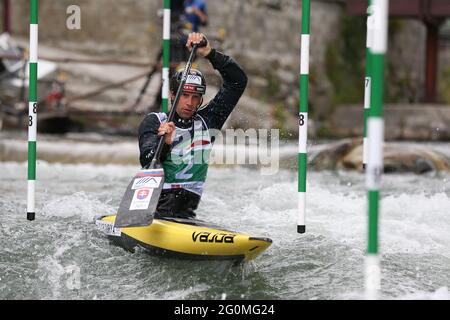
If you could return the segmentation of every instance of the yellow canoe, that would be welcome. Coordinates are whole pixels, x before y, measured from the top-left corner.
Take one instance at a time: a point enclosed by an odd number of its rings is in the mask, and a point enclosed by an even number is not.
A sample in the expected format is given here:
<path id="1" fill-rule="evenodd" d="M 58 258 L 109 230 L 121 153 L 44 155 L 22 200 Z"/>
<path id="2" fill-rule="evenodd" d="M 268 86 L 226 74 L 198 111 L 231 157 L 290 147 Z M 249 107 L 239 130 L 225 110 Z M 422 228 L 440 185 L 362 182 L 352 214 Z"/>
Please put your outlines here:
<path id="1" fill-rule="evenodd" d="M 152 225 L 141 227 L 115 228 L 114 223 L 116 215 L 102 217 L 96 220 L 97 227 L 111 239 L 116 244 L 128 250 L 133 251 L 135 247 L 140 247 L 152 254 L 160 255 L 173 256 L 180 258 L 211 260 L 241 260 L 248 261 L 254 259 L 271 245 L 272 240 L 268 238 L 256 237 L 223 229 L 215 226 L 209 225 L 203 221 L 191 219 L 165 218 L 154 219 Z"/>

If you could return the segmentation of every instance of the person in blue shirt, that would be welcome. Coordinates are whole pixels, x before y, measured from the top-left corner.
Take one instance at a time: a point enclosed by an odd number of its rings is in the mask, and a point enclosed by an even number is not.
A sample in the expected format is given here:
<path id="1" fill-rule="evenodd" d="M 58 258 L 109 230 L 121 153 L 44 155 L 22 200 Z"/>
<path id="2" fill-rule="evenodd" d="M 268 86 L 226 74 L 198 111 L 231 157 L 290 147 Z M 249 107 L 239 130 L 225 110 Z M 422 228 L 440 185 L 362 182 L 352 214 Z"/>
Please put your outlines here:
<path id="1" fill-rule="evenodd" d="M 184 3 L 185 18 L 192 26 L 191 32 L 198 32 L 200 26 L 206 26 L 208 21 L 207 12 L 207 6 L 205 0 L 185 0 Z"/>

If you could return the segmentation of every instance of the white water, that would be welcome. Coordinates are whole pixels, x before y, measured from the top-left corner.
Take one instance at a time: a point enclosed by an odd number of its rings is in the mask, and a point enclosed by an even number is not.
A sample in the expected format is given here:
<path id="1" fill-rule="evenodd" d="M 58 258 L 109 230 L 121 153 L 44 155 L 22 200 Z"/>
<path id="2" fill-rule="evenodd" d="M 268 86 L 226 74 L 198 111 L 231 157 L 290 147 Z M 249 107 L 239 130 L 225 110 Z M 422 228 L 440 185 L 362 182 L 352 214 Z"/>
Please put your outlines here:
<path id="1" fill-rule="evenodd" d="M 37 171 L 37 199 L 36 222 L 26 222 L 26 163 L 6 162 L 0 164 L 0 299 L 220 299 L 225 296 L 229 299 L 363 299 L 363 267 L 366 243 L 366 195 L 363 175 L 352 172 L 309 172 L 308 177 L 307 200 L 307 234 L 296 234 L 297 180 L 295 171 L 281 170 L 276 176 L 262 176 L 258 170 L 239 168 L 211 168 L 205 192 L 197 214 L 198 218 L 232 229 L 273 239 L 273 245 L 253 262 L 238 267 L 216 262 L 199 262 L 153 257 L 141 252 L 132 254 L 112 245 L 94 226 L 93 217 L 115 212 L 127 184 L 137 168 L 133 166 L 77 164 L 49 164 L 39 160 Z M 380 246 L 382 269 L 382 299 L 450 299 L 450 174 L 423 175 L 384 175 L 380 221 Z"/>

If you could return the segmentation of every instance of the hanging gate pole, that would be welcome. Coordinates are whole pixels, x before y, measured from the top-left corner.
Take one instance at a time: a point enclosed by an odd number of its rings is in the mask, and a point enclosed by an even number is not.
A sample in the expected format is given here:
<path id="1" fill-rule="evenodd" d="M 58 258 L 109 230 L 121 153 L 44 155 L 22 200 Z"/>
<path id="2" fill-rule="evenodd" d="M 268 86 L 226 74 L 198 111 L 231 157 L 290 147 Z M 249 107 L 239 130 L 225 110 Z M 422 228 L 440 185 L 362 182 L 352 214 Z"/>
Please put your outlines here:
<path id="1" fill-rule="evenodd" d="M 167 113 L 169 104 L 168 102 L 169 92 L 169 77 L 170 55 L 170 28 L 171 20 L 171 0 L 164 0 L 164 7 L 163 30 L 163 55 L 162 78 L 163 85 L 162 88 L 162 111 Z"/>
<path id="2" fill-rule="evenodd" d="M 38 0 L 30 0 L 30 38 L 29 61 L 29 111 L 28 144 L 28 173 L 27 208 L 27 219 L 31 221 L 35 219 L 35 191 L 36 169 L 36 147 L 37 125 L 37 81 L 38 59 Z"/>
<path id="3" fill-rule="evenodd" d="M 298 166 L 298 197 L 299 201 L 298 206 L 298 210 L 297 233 L 305 233 L 306 229 L 305 223 L 306 207 L 306 183 L 307 161 L 307 135 L 308 113 L 308 96 L 309 66 L 310 30 L 310 0 L 302 0 L 302 13 L 301 48 L 300 77 L 300 83 L 299 128 L 299 143 Z"/>
<path id="4" fill-rule="evenodd" d="M 367 165 L 368 151 L 367 126 L 367 121 L 369 114 L 371 94 L 371 51 L 370 49 L 372 45 L 373 39 L 373 28 L 372 5 L 372 0 L 368 0 L 368 6 L 367 15 L 368 13 L 367 22 L 366 50 L 365 82 L 364 87 L 365 88 L 364 95 L 364 114 L 363 149 L 363 169 L 364 171 Z"/>
<path id="5" fill-rule="evenodd" d="M 365 280 L 366 297 L 369 299 L 377 299 L 381 286 L 381 272 L 378 249 L 378 222 L 381 179 L 383 171 L 383 154 L 384 132 L 383 106 L 384 84 L 384 74 L 385 54 L 387 50 L 388 8 L 389 4 L 389 0 L 373 0 L 373 13 L 374 21 L 373 45 L 371 48 L 371 55 L 372 75 L 370 109 L 368 120 L 368 136 L 369 144 L 368 163 L 366 173 L 366 183 L 368 191 L 368 211 L 369 216 L 368 235 L 368 243 L 366 259 Z"/>

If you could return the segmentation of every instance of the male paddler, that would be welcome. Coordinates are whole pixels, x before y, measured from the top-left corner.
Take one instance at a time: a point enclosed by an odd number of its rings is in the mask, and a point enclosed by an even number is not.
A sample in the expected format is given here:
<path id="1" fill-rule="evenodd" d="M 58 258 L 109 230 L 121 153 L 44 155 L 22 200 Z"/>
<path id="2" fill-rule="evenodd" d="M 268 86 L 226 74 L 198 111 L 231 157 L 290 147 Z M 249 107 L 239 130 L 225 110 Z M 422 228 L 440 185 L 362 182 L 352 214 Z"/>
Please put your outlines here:
<path id="1" fill-rule="evenodd" d="M 199 70 L 191 69 L 176 108 L 174 122 L 167 122 L 168 116 L 164 113 L 148 113 L 140 125 L 139 132 L 140 164 L 145 168 L 152 160 L 157 148 L 159 137 L 163 136 L 165 144 L 160 159 L 164 169 L 165 181 L 154 217 L 165 217 L 194 218 L 196 210 L 200 201 L 207 175 L 209 155 L 213 144 L 211 129 L 220 130 L 238 102 L 247 85 L 247 76 L 240 66 L 230 57 L 212 48 L 208 41 L 206 46 L 197 49 L 197 54 L 207 59 L 220 74 L 223 80 L 223 84 L 213 99 L 203 106 L 203 99 L 206 89 L 206 82 L 204 76 Z M 173 101 L 181 81 L 182 71 L 178 71 L 172 76 L 170 85 L 171 97 Z M 207 38 L 201 33 L 190 33 L 186 45 L 188 49 Z"/>

